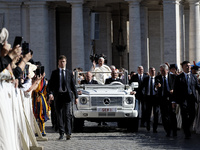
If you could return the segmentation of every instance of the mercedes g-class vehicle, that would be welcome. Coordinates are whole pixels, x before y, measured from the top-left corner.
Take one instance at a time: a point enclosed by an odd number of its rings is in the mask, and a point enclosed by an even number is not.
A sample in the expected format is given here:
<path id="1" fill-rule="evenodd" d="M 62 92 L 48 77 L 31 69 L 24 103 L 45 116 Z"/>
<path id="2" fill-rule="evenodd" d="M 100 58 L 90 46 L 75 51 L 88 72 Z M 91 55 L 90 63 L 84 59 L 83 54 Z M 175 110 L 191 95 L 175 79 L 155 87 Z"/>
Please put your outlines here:
<path id="1" fill-rule="evenodd" d="M 124 83 L 114 81 L 110 84 L 84 84 L 80 85 L 77 80 L 78 76 L 78 72 L 75 72 L 75 79 L 77 90 L 82 92 L 78 97 L 78 105 L 73 104 L 72 117 L 72 127 L 73 131 L 82 131 L 84 124 L 85 120 L 96 122 L 118 122 L 118 127 L 127 128 L 128 131 L 134 132 L 138 132 L 138 103 L 135 97 L 135 95 L 131 95 L 131 93 L 134 89 L 138 87 L 137 81 L 129 85 L 128 78 L 128 73 L 126 70 L 124 73 L 124 80 L 123 78 Z M 98 73 L 106 73 L 104 72 L 92 72 L 94 75 Z M 85 73 L 84 71 L 80 73 Z"/>

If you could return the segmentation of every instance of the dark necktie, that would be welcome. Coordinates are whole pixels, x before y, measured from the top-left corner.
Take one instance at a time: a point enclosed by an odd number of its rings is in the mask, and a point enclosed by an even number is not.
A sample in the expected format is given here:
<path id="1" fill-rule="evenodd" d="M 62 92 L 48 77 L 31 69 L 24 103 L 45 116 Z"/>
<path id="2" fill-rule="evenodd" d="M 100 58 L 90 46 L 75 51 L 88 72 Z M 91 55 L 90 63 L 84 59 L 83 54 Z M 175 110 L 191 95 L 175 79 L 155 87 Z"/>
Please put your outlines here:
<path id="1" fill-rule="evenodd" d="M 167 88 L 166 77 L 164 77 L 164 91 L 163 95 L 166 96 L 167 96 L 168 91 Z"/>
<path id="2" fill-rule="evenodd" d="M 150 85 L 150 95 L 153 95 L 153 78 L 151 76 Z"/>
<path id="3" fill-rule="evenodd" d="M 188 94 L 192 94 L 191 86 L 189 85 L 191 85 L 190 82 L 190 77 L 188 73 L 187 76 L 187 80 L 188 90 Z"/>
<path id="4" fill-rule="evenodd" d="M 142 82 L 142 78 L 140 74 L 139 76 L 139 84 L 143 83 Z"/>
<path id="5" fill-rule="evenodd" d="M 65 84 L 64 71 L 66 70 L 62 69 L 61 77 L 62 79 L 62 90 L 65 91 Z"/>

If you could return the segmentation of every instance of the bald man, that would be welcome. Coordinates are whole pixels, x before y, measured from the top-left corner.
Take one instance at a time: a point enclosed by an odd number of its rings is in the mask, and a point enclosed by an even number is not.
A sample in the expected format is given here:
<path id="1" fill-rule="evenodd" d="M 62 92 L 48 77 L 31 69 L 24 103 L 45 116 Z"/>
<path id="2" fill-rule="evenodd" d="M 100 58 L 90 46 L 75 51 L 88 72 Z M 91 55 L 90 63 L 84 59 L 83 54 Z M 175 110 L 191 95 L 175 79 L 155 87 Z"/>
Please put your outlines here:
<path id="1" fill-rule="evenodd" d="M 98 84 L 98 82 L 97 81 L 92 79 L 92 73 L 91 72 L 87 72 L 86 75 L 86 79 L 81 81 L 80 85 L 81 84 Z"/>
<path id="2" fill-rule="evenodd" d="M 105 84 L 109 84 L 115 81 L 121 82 L 122 84 L 122 80 L 120 79 L 119 79 L 117 70 L 112 70 L 111 74 L 111 78 L 106 79 Z"/>

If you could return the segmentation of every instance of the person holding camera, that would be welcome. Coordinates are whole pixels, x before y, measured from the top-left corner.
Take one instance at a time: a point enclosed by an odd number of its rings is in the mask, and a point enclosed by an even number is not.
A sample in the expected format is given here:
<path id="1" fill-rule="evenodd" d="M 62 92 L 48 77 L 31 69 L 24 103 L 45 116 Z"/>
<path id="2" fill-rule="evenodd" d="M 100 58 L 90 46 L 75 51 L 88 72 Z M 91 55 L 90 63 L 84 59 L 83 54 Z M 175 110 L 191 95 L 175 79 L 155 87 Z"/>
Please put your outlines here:
<path id="1" fill-rule="evenodd" d="M 14 47 L 12 48 L 14 49 L 12 49 L 10 44 L 7 41 L 7 39 L 3 39 L 2 34 L 6 34 L 7 33 L 8 35 L 8 31 L 4 28 L 3 28 L 0 34 L 0 52 L 1 50 L 0 59 L 0 72 L 2 72 L 7 66 L 8 68 L 9 63 L 10 65 L 11 63 L 15 58 L 20 56 L 22 52 L 22 50 L 20 46 L 21 45 L 18 45 Z M 19 66 L 21 67 L 22 70 L 24 66 L 23 65 Z M 23 61 L 27 61 L 29 60 L 25 60 Z M 21 72 L 20 69 L 19 71 Z"/>
<path id="2" fill-rule="evenodd" d="M 71 106 L 70 101 L 71 103 L 73 99 L 72 97 L 72 93 L 73 91 L 75 98 L 75 102 L 73 103 L 77 104 L 78 100 L 78 95 L 74 80 L 72 71 L 66 69 L 67 59 L 64 55 L 60 55 L 62 56 L 59 56 L 58 64 L 59 68 L 53 71 L 49 82 L 50 83 L 49 88 L 50 93 L 49 98 L 49 100 L 54 100 L 58 124 L 59 132 L 60 135 L 59 140 L 63 139 L 64 137 L 64 133 L 66 133 L 66 140 L 69 140 L 71 137 L 71 117 L 70 108 Z M 65 126 L 65 130 L 64 128 Z"/>
<path id="3" fill-rule="evenodd" d="M 15 129 L 19 129 L 15 127 L 17 120 L 14 119 L 18 116 L 14 113 L 13 113 L 16 107 L 13 103 L 16 99 L 13 93 L 17 94 L 16 93 L 17 90 L 13 91 L 14 85 L 18 83 L 16 79 L 14 78 L 18 78 L 21 75 L 23 70 L 24 70 L 25 64 L 32 56 L 31 54 L 28 54 L 22 57 L 23 58 L 19 61 L 18 65 L 14 66 L 14 68 L 11 67 L 11 62 L 15 63 L 13 60 L 21 55 L 22 51 L 20 45 L 17 45 L 12 48 L 11 49 L 11 45 L 7 42 L 8 36 L 8 32 L 4 27 L 0 32 L 0 48 L 1 52 L 0 57 L 0 111 L 0 121 L 1 119 L 0 126 L 0 130 L 1 148 L 6 149 L 15 149 L 19 147 L 20 143 L 16 142 L 18 141 L 18 136 Z"/>
<path id="4" fill-rule="evenodd" d="M 164 129 L 167 134 L 166 133 L 166 137 L 170 137 L 172 131 L 173 133 L 173 137 L 176 137 L 177 135 L 177 125 L 176 114 L 173 112 L 175 111 L 172 107 L 172 106 L 174 102 L 174 97 L 173 93 L 174 89 L 174 84 L 176 76 L 177 75 L 171 74 L 169 72 L 169 67 L 165 64 L 161 65 L 160 66 L 160 70 L 161 74 L 162 75 L 156 76 L 156 88 L 159 102 L 160 106 L 162 121 Z"/>

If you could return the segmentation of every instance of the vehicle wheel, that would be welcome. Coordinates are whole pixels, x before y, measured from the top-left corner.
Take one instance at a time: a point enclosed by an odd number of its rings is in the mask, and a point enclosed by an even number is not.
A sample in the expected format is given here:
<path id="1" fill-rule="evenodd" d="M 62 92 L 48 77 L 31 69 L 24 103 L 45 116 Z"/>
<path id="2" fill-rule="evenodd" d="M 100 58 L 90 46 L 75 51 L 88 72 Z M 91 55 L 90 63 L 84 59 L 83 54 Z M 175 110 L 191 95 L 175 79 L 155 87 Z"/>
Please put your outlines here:
<path id="1" fill-rule="evenodd" d="M 132 132 L 138 132 L 138 125 L 139 121 L 138 117 L 136 118 L 135 118 L 128 120 L 127 129 L 127 131 Z"/>
<path id="2" fill-rule="evenodd" d="M 121 121 L 123 120 L 117 122 L 118 128 L 126 128 L 126 120 Z"/>
<path id="3" fill-rule="evenodd" d="M 82 132 L 83 131 L 84 121 L 83 119 L 78 119 L 74 117 L 72 117 L 72 122 L 71 120 L 72 126 L 72 131 L 75 132 Z"/>

